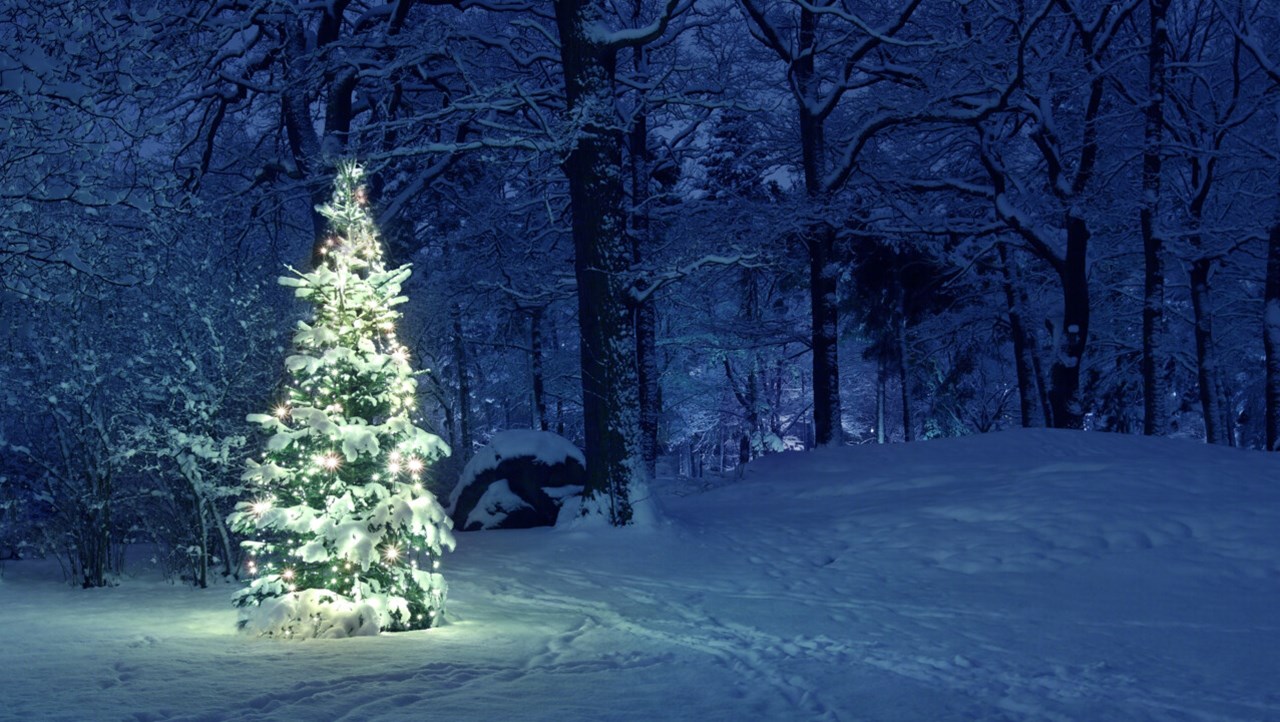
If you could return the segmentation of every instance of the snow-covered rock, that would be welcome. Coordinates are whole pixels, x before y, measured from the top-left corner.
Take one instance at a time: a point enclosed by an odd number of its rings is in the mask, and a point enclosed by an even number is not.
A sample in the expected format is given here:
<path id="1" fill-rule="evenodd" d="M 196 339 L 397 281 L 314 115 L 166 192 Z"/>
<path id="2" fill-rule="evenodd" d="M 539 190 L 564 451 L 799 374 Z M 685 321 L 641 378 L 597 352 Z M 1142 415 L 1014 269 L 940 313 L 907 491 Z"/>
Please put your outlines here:
<path id="1" fill-rule="evenodd" d="M 571 442 L 553 433 L 533 430 L 507 430 L 494 435 L 488 446 L 478 451 L 466 465 L 450 498 L 450 514 L 458 531 L 506 528 L 525 528 L 554 525 L 565 499 L 579 495 L 585 483 L 585 457 Z"/>

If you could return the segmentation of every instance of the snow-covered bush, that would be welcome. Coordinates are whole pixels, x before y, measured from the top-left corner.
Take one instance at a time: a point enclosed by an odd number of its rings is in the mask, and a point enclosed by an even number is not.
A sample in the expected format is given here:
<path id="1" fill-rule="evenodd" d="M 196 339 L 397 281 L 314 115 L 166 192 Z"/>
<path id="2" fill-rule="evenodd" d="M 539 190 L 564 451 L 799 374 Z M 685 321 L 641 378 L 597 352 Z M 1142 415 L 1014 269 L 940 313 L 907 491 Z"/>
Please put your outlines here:
<path id="1" fill-rule="evenodd" d="M 31 522 L 40 551 L 58 557 L 72 582 L 87 588 L 108 585 L 120 570 L 121 546 L 127 537 L 129 514 L 126 500 L 135 497 L 137 478 L 129 472 L 129 449 L 124 440 L 140 416 L 127 384 L 121 356 L 103 341 L 104 332 L 91 324 L 75 322 L 46 332 L 40 339 L 32 339 L 28 350 L 10 357 L 0 375 L 25 378 L 28 391 L 42 395 L 22 408 L 9 432 L 3 453 L 17 460 L 25 469 L 22 494 L 26 508 L 16 514 Z"/>
<path id="2" fill-rule="evenodd" d="M 175 291 L 181 302 L 143 314 L 149 322 L 143 332 L 143 347 L 152 350 L 153 361 L 137 372 L 134 382 L 147 390 L 150 412 L 129 441 L 136 450 L 135 463 L 146 476 L 146 493 L 138 502 L 138 526 L 159 546 L 165 570 L 198 586 L 207 586 L 211 572 L 231 577 L 239 567 L 240 552 L 225 519 L 244 490 L 239 476 L 250 451 L 242 418 L 261 405 L 278 373 L 274 319 L 279 315 L 263 292 L 233 287 L 206 263 L 184 263 L 167 274 L 170 279 L 180 272 L 188 282 Z M 208 285 L 222 293 L 206 293 Z"/>
<path id="3" fill-rule="evenodd" d="M 580 494 L 585 482 L 585 459 L 581 451 L 566 439 L 551 432 L 531 430 L 507 430 L 495 434 L 488 445 L 479 450 L 467 464 L 450 497 L 450 508 L 455 527 L 464 531 L 504 528 L 524 528 L 555 525 L 562 504 L 568 498 Z"/>

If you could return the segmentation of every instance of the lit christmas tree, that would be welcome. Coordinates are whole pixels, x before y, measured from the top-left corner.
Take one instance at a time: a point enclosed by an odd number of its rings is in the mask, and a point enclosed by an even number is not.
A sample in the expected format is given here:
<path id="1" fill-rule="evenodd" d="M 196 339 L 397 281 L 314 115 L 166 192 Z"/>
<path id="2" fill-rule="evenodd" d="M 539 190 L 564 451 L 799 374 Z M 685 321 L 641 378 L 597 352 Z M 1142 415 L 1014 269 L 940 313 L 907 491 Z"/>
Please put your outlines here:
<path id="1" fill-rule="evenodd" d="M 286 366 L 292 381 L 274 413 L 249 416 L 271 434 L 261 462 L 251 462 L 243 477 L 253 491 L 229 518 L 233 528 L 251 538 L 245 542 L 252 582 L 235 595 L 242 629 L 262 635 L 285 637 L 337 637 L 431 627 L 443 614 L 447 585 L 437 570 L 442 550 L 455 547 L 450 518 L 420 480 L 427 463 L 450 452 L 443 440 L 417 427 L 412 420 L 416 384 L 407 351 L 395 334 L 401 285 L 410 275 L 409 265 L 386 271 L 376 227 L 366 205 L 359 167 L 349 163 L 339 169 L 333 201 L 319 210 L 328 218 L 334 235 L 324 243 L 325 263 L 315 270 L 279 280 L 316 307 L 312 324 L 300 322 Z"/>

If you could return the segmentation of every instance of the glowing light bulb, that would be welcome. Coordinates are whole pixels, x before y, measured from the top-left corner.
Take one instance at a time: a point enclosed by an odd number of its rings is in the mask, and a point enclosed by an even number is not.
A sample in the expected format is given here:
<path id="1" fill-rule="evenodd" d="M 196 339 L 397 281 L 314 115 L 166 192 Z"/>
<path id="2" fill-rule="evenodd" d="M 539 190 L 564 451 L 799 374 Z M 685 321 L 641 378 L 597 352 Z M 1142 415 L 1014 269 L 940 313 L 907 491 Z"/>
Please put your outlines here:
<path id="1" fill-rule="evenodd" d="M 287 580 L 291 580 L 294 578 L 295 574 L 294 570 L 290 569 L 285 569 L 282 573 L 281 577 Z"/>
<path id="2" fill-rule="evenodd" d="M 317 457 L 316 464 L 329 471 L 334 471 L 339 467 L 341 462 L 339 457 L 336 454 L 330 453 Z"/>
<path id="3" fill-rule="evenodd" d="M 403 364 L 408 362 L 408 355 L 406 349 L 400 348 L 391 354 L 392 358 L 398 363 Z"/>
<path id="4" fill-rule="evenodd" d="M 283 419 L 289 416 L 290 411 L 287 405 L 281 405 L 277 406 L 274 410 L 274 414 L 278 419 Z"/>
<path id="5" fill-rule="evenodd" d="M 407 463 L 407 467 L 410 472 L 414 474 L 420 473 L 424 469 L 424 464 L 422 460 L 416 457 L 411 457 Z"/>
<path id="6" fill-rule="evenodd" d="M 386 561 L 392 562 L 399 558 L 400 554 L 400 550 L 395 546 L 388 546 L 384 551 L 383 556 Z"/>
<path id="7" fill-rule="evenodd" d="M 252 513 L 260 517 L 272 508 L 272 502 L 268 499 L 263 499 L 254 502 L 251 507 Z"/>
<path id="8" fill-rule="evenodd" d="M 401 467 L 399 463 L 392 461 L 394 462 L 389 463 L 387 469 L 388 473 L 392 475 L 396 475 L 400 473 Z"/>

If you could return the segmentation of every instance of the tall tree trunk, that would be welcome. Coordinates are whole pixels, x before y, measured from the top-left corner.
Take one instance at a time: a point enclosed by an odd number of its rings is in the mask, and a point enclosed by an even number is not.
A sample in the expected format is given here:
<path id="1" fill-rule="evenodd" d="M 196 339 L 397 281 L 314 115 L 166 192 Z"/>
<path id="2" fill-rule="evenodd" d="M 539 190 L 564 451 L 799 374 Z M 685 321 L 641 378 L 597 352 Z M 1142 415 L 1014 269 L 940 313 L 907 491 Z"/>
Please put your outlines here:
<path id="1" fill-rule="evenodd" d="M 838 355 L 838 324 L 837 287 L 839 268 L 836 252 L 836 229 L 829 224 L 820 222 L 811 225 L 804 240 L 810 263 L 809 273 L 813 383 L 814 442 L 816 446 L 840 445 L 843 441 Z M 799 97 L 798 105 L 802 168 L 807 197 L 815 207 L 821 208 L 829 198 L 824 179 L 826 168 L 824 116 L 815 114 L 810 99 L 821 91 L 819 80 L 815 75 L 814 58 L 818 16 L 807 8 L 799 12 L 798 51 L 791 70 Z"/>
<path id="2" fill-rule="evenodd" d="M 907 331 L 907 325 L 903 309 L 900 304 L 900 311 L 895 334 L 898 347 L 898 366 L 902 408 L 902 418 L 904 437 L 904 441 L 909 442 L 914 441 L 914 426 L 912 418 L 912 397 L 910 389 L 910 370 L 908 354 Z"/>
<path id="3" fill-rule="evenodd" d="M 205 499 L 204 502 L 207 506 L 209 515 L 213 520 L 223 555 L 223 571 L 224 577 L 230 577 L 239 566 L 237 556 L 238 556 L 237 547 L 232 544 L 230 534 L 225 521 L 225 516 L 219 512 L 212 499 Z"/>
<path id="4" fill-rule="evenodd" d="M 545 391 L 544 357 L 541 326 L 545 308 L 538 305 L 530 312 L 530 345 L 534 422 L 539 430 L 546 432 L 549 428 L 548 414 Z"/>
<path id="5" fill-rule="evenodd" d="M 1280 451 L 1280 220 L 1274 221 L 1269 234 L 1264 307 L 1263 332 L 1265 359 L 1265 432 L 1266 450 Z"/>
<path id="6" fill-rule="evenodd" d="M 198 496 L 195 500 L 195 511 L 199 524 L 198 537 L 199 547 L 195 574 L 194 585 L 202 589 L 207 587 L 208 570 L 210 553 L 209 548 L 209 540 L 208 519 Z"/>
<path id="7" fill-rule="evenodd" d="M 843 441 L 838 354 L 837 261 L 835 257 L 835 229 L 823 224 L 821 228 L 814 231 L 809 238 L 808 246 L 810 261 L 810 293 L 812 328 L 811 339 L 812 343 L 814 439 L 815 446 L 840 445 Z"/>
<path id="8" fill-rule="evenodd" d="M 1228 443 L 1226 438 L 1230 427 L 1223 427 L 1222 392 L 1219 375 L 1217 355 L 1213 339 L 1213 321 L 1210 300 L 1209 276 L 1212 268 L 1212 260 L 1198 257 L 1192 262 L 1190 270 L 1191 297 L 1194 317 L 1194 330 L 1199 391 L 1206 441 L 1211 444 Z"/>
<path id="9" fill-rule="evenodd" d="M 659 450 L 660 396 L 656 338 L 657 334 L 657 316 L 655 298 L 651 295 L 635 305 L 636 362 L 638 386 L 640 447 L 646 475 L 651 478 L 655 473 Z M 630 214 L 633 260 L 637 267 L 641 266 L 650 243 L 649 194 L 651 160 L 649 147 L 647 99 L 639 92 L 628 141 L 628 154 L 631 196 Z M 638 81 L 643 83 L 648 74 L 647 55 L 644 46 L 632 49 L 633 70 Z M 637 27 L 642 24 L 643 0 L 634 0 L 632 20 Z"/>
<path id="10" fill-rule="evenodd" d="M 1090 313 L 1090 301 L 1087 277 L 1087 251 L 1090 234 L 1086 221 L 1069 212 L 1065 216 L 1066 240 L 1066 252 L 1063 260 L 1061 277 L 1063 289 L 1063 314 L 1060 328 L 1055 329 L 1055 355 L 1051 366 L 1049 394 L 1054 426 L 1058 428 L 1083 429 L 1084 407 L 1080 386 L 1080 368 L 1088 336 Z"/>
<path id="11" fill-rule="evenodd" d="M 1021 426 L 1028 428 L 1044 426 L 1045 422 L 1036 370 L 1032 357 L 1035 351 L 1035 339 L 1025 326 L 1023 312 L 1024 307 L 1020 293 L 1020 279 L 1009 255 L 1007 244 L 999 243 L 997 249 L 1010 329 L 1010 334 L 1014 352 L 1015 369 L 1019 395 Z"/>
<path id="12" fill-rule="evenodd" d="M 587 481 L 583 496 L 598 505 L 614 525 L 627 525 L 632 519 L 631 481 L 644 478 L 645 469 L 640 446 L 635 329 L 628 274 L 632 257 L 623 193 L 622 143 L 615 111 L 616 50 L 599 42 L 597 30 L 603 19 L 597 0 L 556 0 L 555 9 L 569 115 L 580 122 L 574 145 L 562 165 L 569 183 L 580 330 L 585 452 L 587 457 Z"/>
<path id="13" fill-rule="evenodd" d="M 1041 412 L 1043 416 L 1045 426 L 1051 428 L 1057 428 L 1054 422 L 1052 406 L 1050 399 L 1048 383 L 1039 351 L 1039 343 L 1029 346 L 1032 366 L 1034 373 L 1034 378 L 1041 405 Z M 1028 337 L 1034 340 L 1034 334 Z"/>
<path id="14" fill-rule="evenodd" d="M 461 309 L 455 307 L 453 311 L 453 361 L 457 379 L 459 434 L 459 446 L 453 450 L 456 463 L 463 465 L 469 460 L 472 448 L 472 424 L 470 398 L 470 383 L 467 358 L 461 323 Z"/>
<path id="15" fill-rule="evenodd" d="M 1147 53 L 1147 103 L 1145 114 L 1140 224 L 1144 253 L 1144 284 L 1141 376 L 1143 381 L 1144 414 L 1143 433 L 1147 435 L 1165 435 L 1168 427 L 1168 385 L 1161 356 L 1164 320 L 1164 297 L 1163 240 L 1157 227 L 1161 202 L 1161 183 L 1163 139 L 1163 106 L 1165 50 L 1168 41 L 1165 20 L 1169 0 L 1149 0 L 1149 41 Z"/>
<path id="16" fill-rule="evenodd" d="M 886 420 L 886 413 L 887 371 L 885 362 L 882 357 L 878 362 L 876 392 L 876 436 L 878 444 L 886 444 L 885 424 Z"/>
<path id="17" fill-rule="evenodd" d="M 658 368 L 656 339 L 657 331 L 657 316 L 655 303 L 651 297 L 634 308 L 636 353 L 636 372 L 638 389 L 640 452 L 646 476 L 650 478 L 654 475 L 659 448 L 659 425 L 661 414 L 660 374 Z"/>
<path id="18" fill-rule="evenodd" d="M 311 60 L 317 49 L 338 39 L 344 13 L 351 0 L 338 0 L 325 6 L 314 34 L 310 33 L 302 19 L 285 20 L 283 30 L 288 61 L 281 99 L 281 111 L 290 152 L 299 175 L 306 184 L 310 200 L 309 212 L 313 230 L 313 239 L 310 261 L 314 269 L 323 263 L 323 243 L 328 233 L 328 221 L 315 209 L 328 201 L 330 165 L 345 150 L 352 118 L 353 96 L 358 78 L 355 70 L 347 70 L 325 78 L 323 87 L 325 110 L 323 136 L 317 130 L 311 111 L 316 97 L 312 89 L 317 78 L 312 77 Z"/>
<path id="19" fill-rule="evenodd" d="M 751 452 L 750 438 L 759 431 L 761 424 L 758 399 L 758 379 L 754 366 L 749 370 L 744 382 L 739 381 L 727 356 L 723 361 L 724 370 L 731 390 L 739 404 L 743 409 L 746 422 L 746 431 L 743 437 L 748 440 L 743 452 L 742 464 L 749 461 Z"/>

